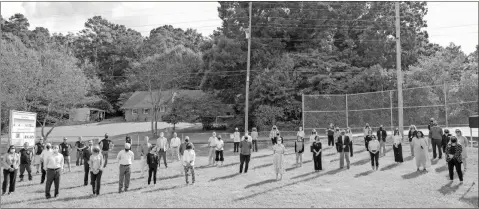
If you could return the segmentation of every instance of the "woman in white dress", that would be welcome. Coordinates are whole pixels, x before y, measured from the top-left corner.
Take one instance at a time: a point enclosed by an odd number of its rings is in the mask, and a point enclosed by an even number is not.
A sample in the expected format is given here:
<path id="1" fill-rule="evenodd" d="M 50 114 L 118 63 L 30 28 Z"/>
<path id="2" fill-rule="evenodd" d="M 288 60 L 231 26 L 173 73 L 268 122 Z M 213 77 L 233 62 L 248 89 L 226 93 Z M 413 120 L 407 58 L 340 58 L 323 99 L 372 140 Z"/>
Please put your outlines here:
<path id="1" fill-rule="evenodd" d="M 428 141 L 424 136 L 423 132 L 422 131 L 418 131 L 416 137 L 414 137 L 412 143 L 413 143 L 414 151 L 414 155 L 416 159 L 417 172 L 418 171 L 420 171 L 420 167 L 422 167 L 423 171 L 427 171 L 426 168 L 430 167 L 430 161 L 428 153 Z"/>
<path id="2" fill-rule="evenodd" d="M 280 180 L 281 180 L 283 175 L 285 172 L 284 164 L 284 160 L 285 148 L 281 140 L 277 140 L 276 144 L 273 145 L 273 153 L 274 151 L 273 158 L 273 165 L 276 176 L 276 180 Z M 279 175 L 279 179 L 278 178 Z"/>
<path id="3" fill-rule="evenodd" d="M 467 138 L 463 136 L 461 131 L 460 129 L 456 129 L 455 133 L 456 133 L 457 142 L 462 145 L 462 162 L 464 165 L 464 172 L 466 172 L 467 163 L 467 154 L 468 142 Z"/>

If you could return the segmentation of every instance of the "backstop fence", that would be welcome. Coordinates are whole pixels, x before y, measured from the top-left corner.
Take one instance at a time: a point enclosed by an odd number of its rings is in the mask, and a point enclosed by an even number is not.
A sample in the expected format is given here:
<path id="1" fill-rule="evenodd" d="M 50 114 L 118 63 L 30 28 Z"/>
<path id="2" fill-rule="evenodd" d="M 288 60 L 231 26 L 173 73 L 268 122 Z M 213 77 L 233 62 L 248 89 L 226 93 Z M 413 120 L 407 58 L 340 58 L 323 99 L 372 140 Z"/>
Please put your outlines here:
<path id="1" fill-rule="evenodd" d="M 352 94 L 330 95 L 302 95 L 303 127 L 307 133 L 313 129 L 322 130 L 328 127 L 329 123 L 333 123 L 342 128 L 349 127 L 355 132 L 360 132 L 367 122 L 374 128 L 383 125 L 385 129 L 390 130 L 398 126 L 398 101 L 397 90 L 391 90 L 387 91 L 382 91 Z M 410 88 L 403 89 L 403 111 L 404 127 L 405 131 L 409 125 L 415 125 L 419 128 L 427 127 L 430 118 L 435 118 L 440 126 L 449 127 L 456 127 L 467 126 L 469 116 L 477 113 L 478 107 L 478 88 L 477 83 L 473 86 L 469 85 L 449 85 L 445 84 L 439 85 Z"/>

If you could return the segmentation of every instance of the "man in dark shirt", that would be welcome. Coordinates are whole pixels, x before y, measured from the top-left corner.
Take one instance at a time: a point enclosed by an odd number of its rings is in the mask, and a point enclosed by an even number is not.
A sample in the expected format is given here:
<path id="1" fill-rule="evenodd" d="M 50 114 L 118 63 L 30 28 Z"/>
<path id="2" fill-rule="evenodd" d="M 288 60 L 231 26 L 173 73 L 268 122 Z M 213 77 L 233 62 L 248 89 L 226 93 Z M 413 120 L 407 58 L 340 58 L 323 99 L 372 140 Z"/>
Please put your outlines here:
<path id="1" fill-rule="evenodd" d="M 385 156 L 386 152 L 385 144 L 386 142 L 387 132 L 383 129 L 383 125 L 380 125 L 380 127 L 378 131 L 377 132 L 377 137 L 380 144 L 380 152 L 379 150 L 380 155 Z"/>
<path id="2" fill-rule="evenodd" d="M 248 141 L 248 137 L 246 133 L 245 137 L 243 137 L 243 141 L 241 141 L 239 146 L 240 148 L 240 173 L 244 172 L 243 171 L 243 165 L 245 164 L 244 170 L 245 172 L 243 173 L 247 173 L 248 169 L 248 167 L 251 155 L 252 143 Z"/>
<path id="3" fill-rule="evenodd" d="M 108 134 L 105 134 L 105 138 L 100 141 L 99 143 L 100 147 L 103 156 L 104 162 L 105 160 L 104 169 L 107 165 L 108 161 L 108 153 L 113 149 L 114 145 L 111 140 L 108 139 Z"/>
<path id="4" fill-rule="evenodd" d="M 447 128 L 446 130 L 445 128 L 444 133 L 442 137 L 442 144 L 441 142 L 443 151 L 445 153 L 446 148 L 448 143 L 449 143 L 452 136 Z"/>
<path id="5" fill-rule="evenodd" d="M 339 152 L 340 152 L 340 168 L 342 169 L 344 166 L 344 161 L 346 158 L 347 168 L 348 170 L 350 167 L 350 162 L 349 157 L 350 147 L 351 145 L 349 137 L 346 135 L 344 130 L 341 131 L 341 136 L 339 136 L 337 140 Z"/>
<path id="6" fill-rule="evenodd" d="M 80 137 L 79 136 L 78 141 L 75 142 L 75 146 L 77 150 L 76 157 L 76 166 L 80 166 L 83 165 L 83 157 L 82 159 L 83 154 L 83 152 L 82 154 L 84 147 L 85 149 L 85 145 L 82 140 L 82 137 Z"/>
<path id="7" fill-rule="evenodd" d="M 27 169 L 29 181 L 33 180 L 32 179 L 31 160 L 32 162 L 33 156 L 33 152 L 27 147 L 29 147 L 29 143 L 27 142 L 24 143 L 24 148 L 20 150 L 20 182 L 23 181 L 24 173 Z"/>
<path id="8" fill-rule="evenodd" d="M 328 146 L 333 146 L 334 144 L 334 125 L 332 122 L 326 131 L 328 138 Z"/>
<path id="9" fill-rule="evenodd" d="M 63 143 L 61 143 L 59 147 L 60 149 L 60 153 L 63 155 L 64 159 L 64 164 L 62 165 L 68 164 L 69 172 L 71 172 L 70 157 L 70 153 L 72 149 L 72 147 L 71 145 L 67 143 L 67 139 L 65 136 L 63 139 Z M 62 170 L 64 170 L 63 167 Z"/>
<path id="10" fill-rule="evenodd" d="M 87 186 L 88 184 L 88 178 L 90 170 L 90 166 L 88 162 L 93 152 L 93 141 L 89 139 L 88 146 L 86 146 L 82 153 L 83 153 L 83 155 L 82 157 L 84 161 L 84 186 Z"/>

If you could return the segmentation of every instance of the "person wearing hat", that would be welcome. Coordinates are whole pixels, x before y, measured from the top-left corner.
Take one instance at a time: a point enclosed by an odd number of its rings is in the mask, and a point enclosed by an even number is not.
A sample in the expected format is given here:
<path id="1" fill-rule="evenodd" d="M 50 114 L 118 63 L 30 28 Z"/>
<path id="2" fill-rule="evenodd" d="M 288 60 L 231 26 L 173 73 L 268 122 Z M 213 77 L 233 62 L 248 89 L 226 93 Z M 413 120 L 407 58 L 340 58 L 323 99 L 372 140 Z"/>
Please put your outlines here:
<path id="1" fill-rule="evenodd" d="M 114 143 L 107 137 L 109 137 L 108 134 L 105 134 L 105 138 L 100 141 L 99 143 L 104 161 L 104 169 L 107 166 L 108 162 L 108 153 L 113 149 L 114 145 Z"/>
<path id="2" fill-rule="evenodd" d="M 16 178 L 19 166 L 20 166 L 20 158 L 19 154 L 15 152 L 15 147 L 12 145 L 8 148 L 7 153 L 4 154 L 2 163 L 3 165 L 3 176 L 4 178 L 2 186 L 2 194 L 3 196 L 6 192 L 7 184 L 9 185 L 9 190 L 8 194 L 12 194 L 15 190 L 15 186 Z"/>
<path id="3" fill-rule="evenodd" d="M 442 140 L 441 143 L 442 147 L 442 151 L 445 152 L 446 146 L 447 148 L 447 145 L 450 141 L 451 136 L 452 138 L 452 134 L 450 134 L 450 132 L 447 128 L 446 130 L 445 128 L 444 133 L 442 136 Z"/>
<path id="4" fill-rule="evenodd" d="M 69 169 L 69 172 L 71 172 L 70 157 L 70 153 L 72 150 L 72 146 L 68 143 L 67 142 L 67 138 L 65 137 L 64 136 L 63 141 L 59 146 L 60 148 L 60 152 L 63 156 L 65 161 L 64 164 L 64 165 L 67 164 Z"/>
<path id="5" fill-rule="evenodd" d="M 43 150 L 40 156 L 41 162 L 42 175 L 41 176 L 41 183 L 39 184 L 43 184 L 45 181 L 47 172 L 46 171 L 46 167 L 45 163 L 47 158 L 53 153 L 52 146 L 50 143 L 47 143 L 45 147 L 46 149 Z"/>
<path id="6" fill-rule="evenodd" d="M 215 161 L 216 161 L 216 165 L 219 166 L 219 162 L 221 162 L 221 166 L 223 166 L 224 158 L 223 154 L 224 148 L 224 140 L 223 142 L 222 138 L 220 134 L 218 137 L 218 140 L 216 144 L 215 151 L 216 156 Z"/>
<path id="7" fill-rule="evenodd" d="M 258 133 L 256 127 L 253 127 L 252 130 L 251 134 L 253 149 L 253 151 L 257 152 L 258 151 L 257 142 L 259 134 Z"/>
<path id="8" fill-rule="evenodd" d="M 129 143 L 125 143 L 125 149 L 120 151 L 117 156 L 117 160 L 119 164 L 119 193 L 122 193 L 124 187 L 124 191 L 127 192 L 129 187 L 131 171 L 131 166 L 134 159 L 134 155 L 133 151 L 129 150 L 131 149 L 131 145 Z"/>
<path id="9" fill-rule="evenodd" d="M 271 132 L 270 130 L 270 134 L 269 136 L 272 142 L 272 145 L 275 145 L 276 143 L 276 141 L 275 140 L 278 135 L 280 135 L 280 131 L 278 129 L 276 125 L 273 125 Z"/>
<path id="10" fill-rule="evenodd" d="M 40 156 L 44 148 L 45 148 L 44 141 L 43 137 L 40 137 L 39 141 L 34 145 L 34 151 L 35 155 L 34 157 L 34 161 L 33 165 L 35 165 L 36 169 L 36 174 L 39 174 L 41 163 L 41 158 Z"/>
<path id="11" fill-rule="evenodd" d="M 340 156 L 340 168 L 342 169 L 344 166 L 344 160 L 346 160 L 347 165 L 347 169 L 351 168 L 350 167 L 350 161 L 349 159 L 351 142 L 349 136 L 348 137 L 345 133 L 345 130 L 341 130 L 341 135 L 337 140 L 337 145 L 339 150 Z"/>
<path id="12" fill-rule="evenodd" d="M 235 128 L 235 132 L 233 133 L 234 137 L 234 152 L 239 152 L 239 146 L 241 139 L 240 135 L 239 130 L 238 128 Z"/>
<path id="13" fill-rule="evenodd" d="M 51 198 L 50 190 L 51 188 L 52 183 L 54 183 L 55 187 L 55 191 L 54 195 L 55 199 L 59 194 L 59 191 L 60 179 L 63 168 L 64 160 L 63 155 L 59 153 L 59 146 L 54 144 L 51 154 L 46 156 L 45 161 L 45 167 L 47 170 L 47 177 L 45 190 L 45 194 L 47 199 Z"/>
<path id="14" fill-rule="evenodd" d="M 25 169 L 28 173 L 28 178 L 30 182 L 32 179 L 31 160 L 32 162 L 33 157 L 33 153 L 29 148 L 29 144 L 30 143 L 26 142 L 24 144 L 23 150 L 22 148 L 19 152 L 20 154 L 20 173 L 19 178 L 20 176 L 20 182 L 23 181 L 23 180 Z"/>
<path id="15" fill-rule="evenodd" d="M 195 151 L 191 143 L 187 143 L 185 148 L 187 149 L 184 151 L 183 158 L 182 158 L 185 174 L 185 178 L 187 186 L 189 184 L 188 175 L 188 171 L 191 171 L 192 177 L 192 184 L 196 183 L 195 182 L 195 178 L 194 165 L 196 157 Z"/>

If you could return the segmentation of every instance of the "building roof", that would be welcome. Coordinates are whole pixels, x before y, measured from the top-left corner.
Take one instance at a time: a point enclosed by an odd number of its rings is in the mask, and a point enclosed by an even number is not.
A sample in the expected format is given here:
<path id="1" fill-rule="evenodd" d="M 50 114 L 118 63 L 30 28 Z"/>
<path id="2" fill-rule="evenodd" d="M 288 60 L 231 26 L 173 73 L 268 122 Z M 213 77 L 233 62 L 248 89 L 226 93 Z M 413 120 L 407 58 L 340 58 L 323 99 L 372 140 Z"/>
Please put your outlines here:
<path id="1" fill-rule="evenodd" d="M 167 91 L 162 91 L 161 93 L 158 91 L 153 91 L 152 93 L 153 97 L 153 101 L 158 101 L 160 97 L 160 104 L 164 104 L 172 101 L 173 95 L 176 93 L 177 96 L 186 96 L 192 98 L 199 98 L 207 94 L 200 90 L 169 90 Z M 135 91 L 132 95 L 125 103 L 120 109 L 127 109 L 148 108 L 153 108 L 152 101 L 149 91 Z"/>

